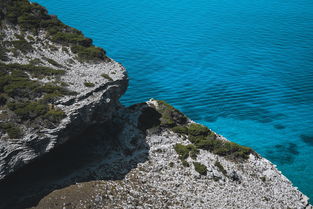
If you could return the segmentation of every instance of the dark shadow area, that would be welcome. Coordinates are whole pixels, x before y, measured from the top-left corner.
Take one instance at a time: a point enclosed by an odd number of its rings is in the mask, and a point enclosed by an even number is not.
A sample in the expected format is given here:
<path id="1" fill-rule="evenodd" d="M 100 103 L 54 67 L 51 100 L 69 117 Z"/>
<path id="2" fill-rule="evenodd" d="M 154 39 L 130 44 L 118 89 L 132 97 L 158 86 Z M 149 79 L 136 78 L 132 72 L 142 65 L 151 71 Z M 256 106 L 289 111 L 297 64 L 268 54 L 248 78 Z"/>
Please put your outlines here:
<path id="1" fill-rule="evenodd" d="M 275 128 L 279 130 L 285 129 L 286 127 L 280 124 L 275 124 L 274 127 Z"/>
<path id="2" fill-rule="evenodd" d="M 270 149 L 266 152 L 265 158 L 269 159 L 275 163 L 284 164 L 288 164 L 292 163 L 297 155 L 299 155 L 298 147 L 297 144 L 291 143 L 288 143 L 284 144 L 280 144 L 276 145 L 272 148 L 268 148 Z"/>
<path id="3" fill-rule="evenodd" d="M 69 141 L 37 160 L 21 169 L 17 172 L 0 182 L 0 208 L 6 209 L 25 208 L 36 206 L 42 198 L 54 190 L 66 187 L 79 182 L 85 182 L 95 180 L 114 180 L 123 179 L 125 175 L 139 163 L 144 162 L 148 159 L 149 147 L 145 141 L 145 132 L 134 127 L 133 131 L 138 132 L 135 138 L 131 139 L 127 139 L 120 135 L 125 125 L 121 123 L 105 123 L 95 125 L 89 128 L 78 137 L 70 139 Z M 128 140 L 130 144 L 130 148 L 126 147 L 124 140 Z M 140 151 L 140 155 L 136 155 L 136 151 Z M 150 128 L 146 126 L 143 128 Z"/>
<path id="4" fill-rule="evenodd" d="M 307 144 L 311 146 L 313 146 L 313 136 L 312 135 L 308 136 L 310 135 L 304 135 L 304 134 L 300 136 L 301 140 Z"/>

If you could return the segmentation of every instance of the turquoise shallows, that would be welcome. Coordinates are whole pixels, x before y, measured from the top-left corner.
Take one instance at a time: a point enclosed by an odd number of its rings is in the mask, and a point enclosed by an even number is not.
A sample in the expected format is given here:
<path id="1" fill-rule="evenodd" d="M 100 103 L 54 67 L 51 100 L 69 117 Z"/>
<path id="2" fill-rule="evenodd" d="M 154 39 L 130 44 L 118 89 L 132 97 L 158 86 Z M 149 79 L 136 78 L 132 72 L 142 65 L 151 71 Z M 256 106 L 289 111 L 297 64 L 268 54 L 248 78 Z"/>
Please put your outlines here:
<path id="1" fill-rule="evenodd" d="M 47 7 L 51 14 L 57 14 L 65 23 L 81 30 L 89 37 L 94 39 L 95 44 L 107 50 L 109 56 L 120 62 L 129 70 L 130 86 L 122 102 L 127 105 L 145 101 L 152 97 L 166 101 L 178 108 L 194 120 L 206 125 L 229 139 L 252 148 L 271 161 L 303 192 L 313 199 L 313 0 L 156 0 L 38 0 L 39 3 Z"/>

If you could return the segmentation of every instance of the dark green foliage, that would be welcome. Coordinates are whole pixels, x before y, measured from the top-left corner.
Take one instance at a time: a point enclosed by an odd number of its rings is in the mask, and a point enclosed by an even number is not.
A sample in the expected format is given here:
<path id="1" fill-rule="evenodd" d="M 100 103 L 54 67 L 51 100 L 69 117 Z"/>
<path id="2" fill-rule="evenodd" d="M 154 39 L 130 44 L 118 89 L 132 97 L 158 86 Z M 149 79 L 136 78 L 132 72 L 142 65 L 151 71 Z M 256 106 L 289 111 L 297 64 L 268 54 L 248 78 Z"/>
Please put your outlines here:
<path id="1" fill-rule="evenodd" d="M 5 105 L 7 101 L 7 98 L 4 94 L 0 94 L 0 106 L 1 106 Z"/>
<path id="2" fill-rule="evenodd" d="M 266 182 L 266 178 L 267 177 L 263 176 L 259 178 L 264 182 Z"/>
<path id="3" fill-rule="evenodd" d="M 189 157 L 189 153 L 190 151 L 187 147 L 187 146 L 180 144 L 176 144 L 174 147 L 175 150 L 181 160 L 187 159 Z"/>
<path id="4" fill-rule="evenodd" d="M 86 61 L 88 61 L 98 59 L 104 60 L 106 57 L 105 52 L 103 49 L 96 47 L 92 46 L 88 47 L 84 47 L 79 45 L 75 45 L 71 47 L 72 52 L 77 54 L 79 59 L 81 62 Z"/>
<path id="5" fill-rule="evenodd" d="M 54 60 L 48 58 L 44 58 L 47 62 L 56 67 L 62 68 L 63 66 Z"/>
<path id="6" fill-rule="evenodd" d="M 8 61 L 7 50 L 3 47 L 0 45 L 0 61 Z"/>
<path id="7" fill-rule="evenodd" d="M 38 81 L 30 79 L 28 73 L 40 77 L 44 75 L 56 76 L 65 72 L 49 68 L 26 65 L 13 64 L 7 65 L 0 62 L 0 102 L 3 109 L 8 111 L 10 116 L 8 119 L 6 116 L 5 120 L 10 120 L 11 126 L 6 126 L 5 132 L 9 134 L 10 138 L 18 138 L 17 135 L 21 135 L 17 128 L 19 123 L 26 125 L 24 126 L 38 127 L 38 128 L 49 124 L 49 127 L 53 127 L 53 124 L 57 124 L 65 116 L 64 112 L 58 109 L 54 108 L 52 104 L 59 98 L 65 95 L 72 95 L 76 93 L 70 91 L 65 88 L 54 83 L 46 83 L 44 84 Z"/>
<path id="8" fill-rule="evenodd" d="M 58 32 L 52 35 L 52 41 L 60 43 L 67 43 L 77 45 L 79 45 L 83 47 L 90 47 L 92 44 L 92 40 L 88 38 L 84 37 L 85 36 L 81 33 L 70 33 Z"/>
<path id="9" fill-rule="evenodd" d="M 188 129 L 188 133 L 193 136 L 207 136 L 210 132 L 210 130 L 206 127 L 202 125 L 194 123 L 193 123 L 189 125 Z"/>
<path id="10" fill-rule="evenodd" d="M 54 109 L 52 109 L 48 111 L 44 116 L 44 118 L 50 121 L 50 122 L 57 123 L 59 122 L 66 116 L 64 112 L 60 110 Z"/>
<path id="11" fill-rule="evenodd" d="M 100 75 L 102 76 L 102 77 L 111 81 L 113 80 L 110 76 L 104 73 Z"/>
<path id="12" fill-rule="evenodd" d="M 29 52 L 33 50 L 32 44 L 28 42 L 24 39 L 19 39 L 21 40 L 17 40 L 10 42 L 13 44 L 14 48 L 19 50 L 24 53 L 25 53 Z"/>
<path id="13" fill-rule="evenodd" d="M 171 129 L 173 132 L 181 134 L 188 134 L 188 128 L 185 126 L 183 126 L 179 125 L 181 126 L 176 126 Z"/>
<path id="14" fill-rule="evenodd" d="M 21 137 L 22 136 L 22 132 L 19 127 L 16 124 L 8 122 L 6 123 L 0 123 L 0 129 L 4 130 L 8 135 L 10 138 L 14 138 L 17 139 Z"/>
<path id="15" fill-rule="evenodd" d="M 185 167 L 189 167 L 190 166 L 188 162 L 186 160 L 182 160 L 182 165 Z"/>
<path id="16" fill-rule="evenodd" d="M 57 43 L 71 45 L 73 52 L 78 54 L 78 56 L 82 61 L 89 60 L 105 60 L 106 58 L 104 50 L 93 46 L 91 39 L 85 37 L 81 32 L 62 23 L 56 16 L 48 15 L 47 10 L 43 7 L 36 3 L 31 3 L 27 0 L 11 0 L 3 5 L 4 9 L 0 10 L 0 17 L 2 21 L 4 19 L 14 25 L 19 25 L 23 30 L 27 30 L 36 33 L 41 30 L 46 30 L 48 33 L 48 37 L 53 41 Z M 17 48 L 25 50 L 26 49 L 30 49 L 25 42 L 17 41 L 19 42 L 14 43 Z"/>
<path id="17" fill-rule="evenodd" d="M 193 162 L 194 167 L 197 172 L 202 175 L 206 175 L 207 173 L 207 167 L 204 165 L 198 162 Z"/>
<path id="18" fill-rule="evenodd" d="M 222 164 L 218 161 L 216 161 L 214 165 L 220 170 L 218 171 L 220 171 L 225 175 L 227 175 L 227 172 L 224 168 Z"/>
<path id="19" fill-rule="evenodd" d="M 161 126 L 170 128 L 174 127 L 178 125 L 182 125 L 186 124 L 187 120 L 187 117 L 182 113 L 165 102 L 163 101 L 158 101 L 158 106 L 157 111 L 161 114 L 162 114 L 161 122 Z"/>
<path id="20" fill-rule="evenodd" d="M 28 63 L 31 65 L 40 65 L 44 63 L 40 60 L 41 59 L 36 58 L 34 59 L 33 59 Z"/>
<path id="21" fill-rule="evenodd" d="M 47 113 L 48 109 L 48 106 L 39 102 L 12 102 L 8 104 L 8 108 L 14 112 L 15 112 L 16 115 L 23 120 L 31 120 L 43 115 Z"/>
<path id="22" fill-rule="evenodd" d="M 228 158 L 234 160 L 238 159 L 239 160 L 244 160 L 249 158 L 249 154 L 254 152 L 253 151 L 251 148 L 250 148 L 242 146 L 232 142 L 223 142 L 221 143 L 217 143 L 213 151 L 214 153 L 218 155 L 227 157 Z"/>
<path id="23" fill-rule="evenodd" d="M 57 84 L 51 83 L 47 83 L 43 85 L 42 85 L 38 91 L 40 91 L 42 93 L 52 94 L 60 96 L 67 95 L 74 95 L 77 93 L 67 90 L 69 89 L 67 89 L 63 87 L 55 85 Z"/>
<path id="24" fill-rule="evenodd" d="M 84 85 L 87 87 L 94 87 L 96 85 L 94 83 L 88 82 L 84 82 Z"/>
<path id="25" fill-rule="evenodd" d="M 174 147 L 175 150 L 179 156 L 180 160 L 184 160 L 188 158 L 189 156 L 194 159 L 196 159 L 197 155 L 199 152 L 194 145 L 190 144 L 188 145 L 176 144 Z"/>
<path id="26" fill-rule="evenodd" d="M 170 167 L 174 167 L 174 162 L 170 162 L 169 165 Z"/>
<path id="27" fill-rule="evenodd" d="M 31 74 L 33 76 L 38 78 L 42 78 L 48 76 L 53 76 L 64 75 L 66 71 L 62 70 L 58 70 L 46 67 L 40 66 L 36 66 L 29 64 L 25 65 L 17 64 L 11 64 L 5 65 L 7 64 L 0 63 L 0 71 L 4 72 L 15 71 L 13 70 L 27 72 Z"/>

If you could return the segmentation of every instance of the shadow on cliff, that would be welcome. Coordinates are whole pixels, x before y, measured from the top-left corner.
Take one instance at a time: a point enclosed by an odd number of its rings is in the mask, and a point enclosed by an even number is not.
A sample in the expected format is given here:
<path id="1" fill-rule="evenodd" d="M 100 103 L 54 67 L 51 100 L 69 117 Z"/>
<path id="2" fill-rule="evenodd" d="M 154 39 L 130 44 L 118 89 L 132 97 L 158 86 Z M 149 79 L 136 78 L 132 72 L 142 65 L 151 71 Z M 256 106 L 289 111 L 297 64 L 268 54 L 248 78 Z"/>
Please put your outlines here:
<path id="1" fill-rule="evenodd" d="M 120 122 L 112 122 L 95 125 L 86 129 L 80 136 L 72 139 L 63 145 L 32 163 L 0 182 L 0 208 L 27 208 L 36 206 L 41 199 L 52 191 L 66 187 L 79 182 L 86 182 L 94 180 L 118 180 L 123 179 L 130 170 L 136 167 L 138 163 L 144 162 L 148 159 L 149 147 L 146 141 L 145 129 L 149 128 L 150 124 L 127 125 Z M 118 121 L 128 120 L 123 118 Z"/>

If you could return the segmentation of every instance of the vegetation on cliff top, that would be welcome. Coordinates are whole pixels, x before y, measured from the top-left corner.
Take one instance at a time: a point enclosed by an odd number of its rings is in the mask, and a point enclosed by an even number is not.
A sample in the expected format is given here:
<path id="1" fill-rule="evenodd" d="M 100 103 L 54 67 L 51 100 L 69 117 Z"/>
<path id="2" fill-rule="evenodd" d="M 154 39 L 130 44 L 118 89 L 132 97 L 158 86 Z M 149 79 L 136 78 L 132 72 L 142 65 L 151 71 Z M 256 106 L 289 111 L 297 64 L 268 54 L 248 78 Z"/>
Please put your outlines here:
<path id="1" fill-rule="evenodd" d="M 202 125 L 194 123 L 188 123 L 187 117 L 182 113 L 165 102 L 163 101 L 157 101 L 158 105 L 156 109 L 161 115 L 160 121 L 161 121 L 160 127 L 170 128 L 174 132 L 187 137 L 192 144 L 187 145 L 177 144 L 174 147 L 181 160 L 183 164 L 186 164 L 186 159 L 189 157 L 196 159 L 200 149 L 209 151 L 217 155 L 222 156 L 230 160 L 239 162 L 248 159 L 250 154 L 256 153 L 250 148 L 231 142 L 218 139 L 217 138 L 216 134 L 206 127 Z"/>
<path id="2" fill-rule="evenodd" d="M 45 67 L 39 67 L 30 65 L 10 64 L 5 64 L 0 62 L 0 107 L 1 113 L 0 134 L 7 133 L 10 138 L 18 138 L 22 136 L 22 131 L 19 126 L 23 125 L 27 127 L 36 128 L 44 127 L 49 128 L 53 128 L 59 121 L 65 117 L 65 115 L 63 111 L 55 107 L 53 104 L 59 97 L 66 95 L 73 95 L 74 93 L 55 83 L 43 83 L 37 80 L 30 79 L 29 75 L 37 78 L 48 77 L 54 77 L 64 74 L 64 70 L 58 70 Z"/>
<path id="3" fill-rule="evenodd" d="M 31 3 L 27 0 L 12 0 L 2 3 L 0 10 L 0 27 L 2 27 L 4 23 L 9 23 L 13 25 L 18 25 L 24 31 L 29 31 L 35 34 L 44 29 L 47 33 L 47 38 L 56 43 L 67 45 L 71 47 L 72 51 L 78 55 L 79 60 L 83 61 L 98 60 L 105 60 L 109 58 L 107 58 L 103 49 L 93 46 L 91 39 L 87 38 L 78 30 L 68 26 L 63 23 L 55 16 L 48 14 L 47 10 L 43 7 L 36 3 Z M 23 50 L 31 48 L 29 44 L 21 39 L 12 44 L 17 48 Z M 3 60 L 2 54 L 4 52 L 0 50 L 0 59 Z"/>

